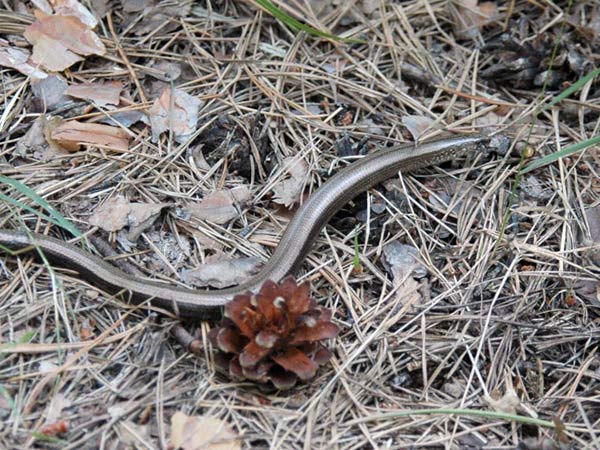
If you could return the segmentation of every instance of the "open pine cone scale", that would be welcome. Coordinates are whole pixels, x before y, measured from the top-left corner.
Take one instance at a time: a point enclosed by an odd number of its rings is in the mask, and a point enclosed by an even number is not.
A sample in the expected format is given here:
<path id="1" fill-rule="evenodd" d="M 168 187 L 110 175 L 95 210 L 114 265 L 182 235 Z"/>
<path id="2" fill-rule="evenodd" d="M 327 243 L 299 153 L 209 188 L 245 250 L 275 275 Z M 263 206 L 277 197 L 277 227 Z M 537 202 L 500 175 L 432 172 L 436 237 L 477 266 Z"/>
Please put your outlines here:
<path id="1" fill-rule="evenodd" d="M 241 380 L 246 379 L 266 384 L 272 383 L 276 388 L 285 389 L 292 387 L 298 379 L 305 381 L 314 377 L 320 365 L 329 360 L 331 353 L 322 345 L 321 341 L 336 337 L 339 332 L 338 326 L 331 322 L 331 311 L 318 306 L 315 300 L 309 297 L 309 286 L 306 282 L 298 286 L 293 277 L 288 277 L 278 284 L 267 280 L 256 295 L 249 293 L 237 296 L 226 305 L 224 317 L 220 326 L 212 330 L 209 335 L 212 344 L 222 352 L 215 360 L 218 366 L 232 377 Z"/>

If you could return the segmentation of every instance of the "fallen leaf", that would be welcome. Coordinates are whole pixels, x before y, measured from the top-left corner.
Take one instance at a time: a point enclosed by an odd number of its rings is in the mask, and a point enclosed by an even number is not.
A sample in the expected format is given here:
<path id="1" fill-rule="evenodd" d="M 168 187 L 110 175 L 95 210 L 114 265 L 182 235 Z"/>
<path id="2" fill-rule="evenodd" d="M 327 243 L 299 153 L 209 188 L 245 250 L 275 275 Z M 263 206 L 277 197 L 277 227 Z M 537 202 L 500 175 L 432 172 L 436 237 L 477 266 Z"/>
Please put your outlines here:
<path id="1" fill-rule="evenodd" d="M 124 130 L 120 128 L 101 124 L 82 122 L 71 120 L 62 124 L 54 129 L 50 137 L 64 148 L 71 151 L 78 151 L 81 145 L 90 145 L 102 148 L 112 149 L 124 151 L 128 149 L 129 134 Z"/>
<path id="2" fill-rule="evenodd" d="M 288 157 L 283 160 L 282 164 L 284 171 L 289 174 L 289 178 L 279 181 L 273 188 L 274 197 L 272 201 L 290 207 L 299 201 L 304 189 L 307 175 L 308 173 L 308 166 L 304 160 L 293 157 Z"/>
<path id="3" fill-rule="evenodd" d="M 69 155 L 71 153 L 52 138 L 52 134 L 57 127 L 61 126 L 64 122 L 59 116 L 47 116 L 44 122 L 44 130 L 43 130 L 46 141 L 48 145 L 40 148 L 34 152 L 34 156 L 43 160 L 44 161 L 48 161 L 57 156 Z"/>
<path id="4" fill-rule="evenodd" d="M 408 130 L 412 136 L 414 141 L 418 141 L 418 140 L 426 131 L 436 129 L 431 126 L 434 124 L 434 120 L 432 118 L 423 116 L 415 115 L 406 115 L 401 118 L 402 123 Z"/>
<path id="5" fill-rule="evenodd" d="M 128 28 L 131 26 L 130 30 L 137 35 L 145 35 L 153 32 L 159 28 L 164 33 L 168 33 L 176 29 L 180 22 L 178 18 L 188 17 L 193 2 L 186 1 L 166 2 L 162 2 L 142 0 L 135 0 L 124 3 L 124 10 L 126 5 L 135 7 L 135 11 L 143 11 L 143 20 L 139 20 L 140 14 L 128 14 L 123 25 Z"/>
<path id="6" fill-rule="evenodd" d="M 485 395 L 484 399 L 493 410 L 497 412 L 502 412 L 510 414 L 516 414 L 518 408 L 521 402 L 512 385 L 507 388 L 505 393 L 503 396 L 496 398 Z"/>
<path id="7" fill-rule="evenodd" d="M 135 242 L 141 233 L 150 227 L 159 216 L 163 208 L 169 206 L 169 203 L 134 203 L 127 201 L 123 196 L 118 196 L 109 199 L 97 208 L 89 219 L 89 223 L 94 226 L 98 226 L 106 231 L 118 231 L 127 226 L 130 228 L 127 237 L 130 242 Z"/>
<path id="8" fill-rule="evenodd" d="M 491 396 L 484 395 L 483 399 L 493 410 L 510 414 L 514 414 L 523 412 L 532 417 L 537 418 L 537 413 L 520 400 L 514 388 L 512 380 L 508 377 L 506 377 L 506 387 L 504 395 L 500 396 L 498 390 L 492 391 Z"/>
<path id="9" fill-rule="evenodd" d="M 160 215 L 162 209 L 169 206 L 169 203 L 149 204 L 151 203 L 130 203 L 130 211 L 128 218 L 129 231 L 127 235 L 128 241 L 135 242 L 144 231 L 151 227 Z"/>
<path id="10" fill-rule="evenodd" d="M 46 146 L 47 144 L 44 134 L 44 128 L 46 120 L 46 116 L 42 115 L 35 120 L 29 128 L 23 137 L 18 140 L 15 147 L 15 153 L 19 156 L 23 158 L 29 153 L 42 148 Z"/>
<path id="11" fill-rule="evenodd" d="M 31 3 L 37 8 L 47 14 L 51 14 L 53 13 L 53 9 L 52 8 L 48 2 L 48 0 L 31 0 Z"/>
<path id="12" fill-rule="evenodd" d="M 94 226 L 97 226 L 109 232 L 120 230 L 126 226 L 128 222 L 128 217 L 130 210 L 130 204 L 123 196 L 117 196 L 107 200 L 97 208 L 89 219 L 89 223 Z"/>
<path id="13" fill-rule="evenodd" d="M 47 15 L 40 11 L 36 11 L 37 20 L 26 28 L 24 35 L 33 46 L 33 52 L 32 61 L 51 71 L 61 71 L 82 60 L 82 56 L 94 54 L 102 55 L 107 51 L 96 34 L 77 18 L 73 16 Z"/>
<path id="14" fill-rule="evenodd" d="M 250 192 L 247 186 L 238 186 L 227 190 L 223 189 L 206 194 L 199 204 L 188 205 L 187 210 L 191 215 L 199 219 L 209 221 L 218 224 L 223 224 L 228 222 L 239 215 L 239 208 L 250 199 Z"/>
<path id="15" fill-rule="evenodd" d="M 55 14 L 66 16 L 75 16 L 84 24 L 89 28 L 93 28 L 99 23 L 91 12 L 76 0 L 49 0 Z"/>
<path id="16" fill-rule="evenodd" d="M 188 416 L 181 412 L 176 412 L 171 419 L 171 444 L 174 448 L 184 450 L 241 450 L 241 441 L 237 433 L 231 429 L 230 425 L 225 422 L 218 419 L 206 416 Z"/>
<path id="17" fill-rule="evenodd" d="M 58 75 L 52 75 L 40 80 L 33 80 L 32 85 L 32 90 L 34 94 L 37 108 L 42 111 L 52 110 L 53 109 L 58 108 L 73 100 L 66 96 L 65 92 L 68 87 L 68 85 L 65 79 Z"/>
<path id="18" fill-rule="evenodd" d="M 38 69 L 38 64 L 31 59 L 31 55 L 28 50 L 12 46 L 9 45 L 7 41 L 0 39 L 0 66 L 2 66 L 14 69 L 23 74 L 31 77 L 35 79 L 43 79 L 49 75 L 39 68 Z"/>
<path id="19" fill-rule="evenodd" d="M 124 128 L 128 128 L 132 125 L 138 122 L 141 122 L 145 124 L 149 124 L 149 120 L 147 116 L 144 112 L 137 110 L 124 111 L 116 112 L 111 113 L 110 117 L 104 117 L 100 118 L 99 122 L 111 125 L 113 125 L 116 123 L 120 124 Z"/>
<path id="20" fill-rule="evenodd" d="M 393 284 L 396 289 L 395 296 L 400 304 L 408 304 L 414 307 L 422 303 L 422 297 L 418 290 L 420 284 L 415 278 L 422 278 L 427 275 L 427 268 L 420 263 L 418 259 L 418 250 L 411 246 L 406 245 L 393 241 L 383 247 L 383 261 L 386 267 L 393 277 Z"/>
<path id="21" fill-rule="evenodd" d="M 234 285 L 237 285 L 245 281 L 257 272 L 260 261 L 257 257 L 228 258 L 220 255 L 220 260 L 204 264 L 193 270 L 183 270 L 181 274 L 182 280 L 188 284 L 201 287 L 208 286 L 220 289 Z"/>
<path id="22" fill-rule="evenodd" d="M 111 82 L 109 83 L 85 83 L 78 85 L 69 86 L 65 93 L 70 96 L 91 101 L 102 107 L 109 105 L 118 105 L 120 100 L 120 93 L 124 86 L 119 82 Z"/>
<path id="23" fill-rule="evenodd" d="M 488 1 L 479 3 L 478 0 L 459 0 L 454 2 L 451 10 L 456 32 L 459 35 L 472 37 L 474 33 L 478 33 L 481 28 L 492 21 L 497 14 L 497 6 L 492 2 Z"/>
<path id="24" fill-rule="evenodd" d="M 177 142 L 182 143 L 188 140 L 195 131 L 198 120 L 198 114 L 202 101 L 178 89 L 165 88 L 158 99 L 153 104 L 148 113 L 152 129 L 152 137 L 154 141 L 157 141 L 161 133 L 170 130 Z"/>
<path id="25" fill-rule="evenodd" d="M 104 18 L 107 14 L 109 10 L 109 0 L 90 0 L 90 7 L 93 13 L 96 18 L 100 19 Z"/>

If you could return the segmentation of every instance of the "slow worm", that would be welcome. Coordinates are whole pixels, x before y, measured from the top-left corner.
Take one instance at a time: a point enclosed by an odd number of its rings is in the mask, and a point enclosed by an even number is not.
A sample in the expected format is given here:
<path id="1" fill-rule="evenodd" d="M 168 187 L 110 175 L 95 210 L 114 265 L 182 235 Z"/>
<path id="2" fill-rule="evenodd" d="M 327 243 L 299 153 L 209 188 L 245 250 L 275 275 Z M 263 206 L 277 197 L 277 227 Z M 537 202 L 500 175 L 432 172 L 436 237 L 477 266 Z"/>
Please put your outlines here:
<path id="1" fill-rule="evenodd" d="M 129 291 L 134 302 L 141 302 L 150 299 L 151 304 L 171 310 L 181 317 L 191 319 L 203 319 L 220 315 L 223 306 L 237 294 L 258 290 L 265 280 L 279 281 L 285 276 L 297 270 L 321 229 L 341 207 L 363 191 L 401 172 L 407 172 L 446 161 L 481 150 L 490 141 L 486 135 L 477 135 L 451 137 L 416 145 L 405 145 L 387 148 L 373 153 L 341 170 L 327 181 L 302 205 L 289 223 L 279 243 L 271 257 L 257 274 L 238 286 L 221 290 L 193 290 L 130 276 L 100 258 L 82 250 L 74 245 L 45 235 L 12 231 L 0 229 L 0 245 L 16 250 L 21 249 L 40 250 L 49 259 L 67 268 L 77 270 L 81 276 L 95 284 L 114 292 Z"/>

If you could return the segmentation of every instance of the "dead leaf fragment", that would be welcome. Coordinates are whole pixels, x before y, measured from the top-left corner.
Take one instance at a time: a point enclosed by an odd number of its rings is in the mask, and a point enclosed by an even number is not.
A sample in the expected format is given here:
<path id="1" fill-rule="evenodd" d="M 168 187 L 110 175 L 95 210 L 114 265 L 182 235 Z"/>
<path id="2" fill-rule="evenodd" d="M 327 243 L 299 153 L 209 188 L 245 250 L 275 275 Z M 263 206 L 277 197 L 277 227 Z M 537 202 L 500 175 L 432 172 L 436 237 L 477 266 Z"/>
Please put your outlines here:
<path id="1" fill-rule="evenodd" d="M 257 272 L 260 262 L 258 258 L 252 257 L 235 258 L 235 259 L 219 256 L 219 261 L 205 263 L 193 270 L 185 270 L 181 272 L 182 280 L 188 284 L 201 287 L 208 286 L 220 289 L 239 284 L 245 281 Z"/>
<path id="2" fill-rule="evenodd" d="M 138 239 L 142 232 L 150 228 L 159 216 L 162 210 L 170 204 L 166 203 L 152 204 L 150 203 L 130 203 L 130 212 L 128 216 L 129 231 L 127 237 L 129 241 L 134 242 Z"/>
<path id="3" fill-rule="evenodd" d="M 91 12 L 76 0 L 49 0 L 55 14 L 66 16 L 75 16 L 90 29 L 95 27 L 98 23 L 97 20 Z"/>
<path id="4" fill-rule="evenodd" d="M 15 149 L 16 154 L 24 158 L 28 153 L 42 150 L 47 144 L 44 134 L 44 128 L 46 121 L 46 116 L 42 115 L 36 119 L 21 139 L 20 138 L 16 144 Z"/>
<path id="5" fill-rule="evenodd" d="M 515 414 L 518 412 L 524 412 L 532 417 L 537 417 L 537 413 L 521 401 L 514 387 L 511 379 L 507 377 L 506 382 L 506 386 L 504 395 L 500 396 L 500 393 L 496 390 L 491 393 L 492 396 L 484 395 L 483 399 L 494 411 L 511 414 Z"/>
<path id="6" fill-rule="evenodd" d="M 32 61 L 51 71 L 61 71 L 82 60 L 82 56 L 94 54 L 102 55 L 107 51 L 96 34 L 77 18 L 73 16 L 48 15 L 36 10 L 37 20 L 26 28 L 24 35 L 33 46 L 33 52 Z"/>
<path id="7" fill-rule="evenodd" d="M 494 3 L 488 1 L 479 3 L 478 0 L 459 0 L 451 5 L 452 16 L 454 21 L 455 29 L 458 35 L 465 36 L 473 36 L 474 33 L 478 33 L 483 26 L 491 22 L 494 17 L 497 13 L 497 8 Z"/>
<path id="8" fill-rule="evenodd" d="M 42 111 L 51 110 L 62 106 L 68 102 L 72 102 L 72 99 L 64 95 L 68 85 L 65 79 L 57 75 L 52 75 L 40 80 L 34 80 L 32 83 L 32 90 L 35 96 L 36 106 Z"/>
<path id="9" fill-rule="evenodd" d="M 161 133 L 171 130 L 176 141 L 180 143 L 187 141 L 196 129 L 196 125 L 198 121 L 198 113 L 202 103 L 199 99 L 195 98 L 181 90 L 167 88 L 162 91 L 160 96 L 154 103 L 148 113 L 152 129 L 152 137 L 154 141 L 157 141 Z"/>
<path id="10" fill-rule="evenodd" d="M 239 215 L 239 210 L 242 205 L 250 199 L 250 192 L 247 186 L 238 186 L 228 190 L 218 190 L 206 195 L 199 204 L 188 205 L 187 209 L 190 214 L 198 219 L 205 220 L 218 224 L 222 224 L 226 223 Z"/>
<path id="11" fill-rule="evenodd" d="M 109 199 L 97 208 L 89 219 L 89 223 L 94 226 L 97 226 L 109 232 L 120 230 L 126 226 L 128 222 L 128 217 L 130 210 L 130 204 L 124 197 L 118 196 Z"/>
<path id="12" fill-rule="evenodd" d="M 427 130 L 431 130 L 434 122 L 432 118 L 423 116 L 415 115 L 404 115 L 401 120 L 402 124 L 406 127 L 411 134 L 414 141 L 418 141 L 418 140 Z"/>
<path id="13" fill-rule="evenodd" d="M 308 166 L 304 160 L 293 157 L 288 157 L 283 160 L 282 165 L 285 171 L 289 174 L 289 178 L 281 181 L 272 188 L 274 195 L 273 202 L 281 204 L 290 207 L 299 201 L 304 189 L 307 175 L 308 173 Z"/>
<path id="14" fill-rule="evenodd" d="M 225 422 L 218 419 L 206 416 L 188 416 L 181 412 L 176 412 L 171 419 L 171 444 L 174 448 L 184 450 L 241 450 L 241 441 L 235 431 Z"/>
<path id="15" fill-rule="evenodd" d="M 421 295 L 418 290 L 420 284 L 415 278 L 422 278 L 427 275 L 427 268 L 420 263 L 418 259 L 418 252 L 416 248 L 393 241 L 383 247 L 383 260 L 388 270 L 393 275 L 393 284 L 396 289 L 395 296 L 400 304 L 408 304 L 414 307 L 419 305 L 423 300 Z"/>
<path id="16" fill-rule="evenodd" d="M 97 208 L 89 219 L 89 223 L 110 232 L 120 230 L 127 226 L 131 227 L 127 236 L 130 242 L 135 242 L 141 233 L 150 227 L 159 216 L 163 208 L 170 205 L 167 203 L 131 203 L 121 196 L 117 196 L 109 199 Z"/>
<path id="17" fill-rule="evenodd" d="M 45 79 L 48 75 L 44 71 L 38 68 L 36 63 L 31 59 L 31 55 L 28 50 L 12 46 L 9 45 L 7 41 L 0 39 L 0 66 L 2 66 L 14 69 L 23 74 L 31 77 L 35 79 Z"/>
<path id="18" fill-rule="evenodd" d="M 120 100 L 120 94 L 123 88 L 122 84 L 118 82 L 114 82 L 110 83 L 85 83 L 78 85 L 69 86 L 65 93 L 70 96 L 81 99 L 89 100 L 103 107 L 107 105 L 118 105 Z"/>
<path id="19" fill-rule="evenodd" d="M 71 151 L 79 151 L 80 145 L 89 145 L 104 148 L 125 151 L 128 149 L 129 134 L 124 130 L 120 128 L 101 124 L 73 121 L 64 122 L 64 123 L 55 128 L 51 134 L 51 138 L 64 148 Z"/>
<path id="20" fill-rule="evenodd" d="M 44 122 L 44 126 L 43 130 L 44 136 L 48 145 L 43 147 L 35 152 L 34 156 L 43 160 L 44 161 L 48 161 L 57 156 L 61 156 L 70 155 L 69 151 L 64 148 L 52 138 L 52 134 L 55 129 L 63 124 L 63 120 L 57 116 L 46 116 Z"/>
<path id="21" fill-rule="evenodd" d="M 502 412 L 510 414 L 516 414 L 518 408 L 521 402 L 516 392 L 512 386 L 510 386 L 502 397 L 496 398 L 485 396 L 484 399 L 490 406 L 494 410 L 498 412 Z"/>

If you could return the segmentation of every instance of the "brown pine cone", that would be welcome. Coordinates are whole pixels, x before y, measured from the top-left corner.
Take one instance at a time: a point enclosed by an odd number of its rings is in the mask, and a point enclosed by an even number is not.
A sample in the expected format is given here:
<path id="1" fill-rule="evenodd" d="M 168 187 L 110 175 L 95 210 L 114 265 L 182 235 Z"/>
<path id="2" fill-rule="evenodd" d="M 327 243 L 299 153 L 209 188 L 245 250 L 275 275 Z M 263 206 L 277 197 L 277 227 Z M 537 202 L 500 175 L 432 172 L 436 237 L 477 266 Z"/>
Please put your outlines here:
<path id="1" fill-rule="evenodd" d="M 329 360 L 331 354 L 319 341 L 337 337 L 340 328 L 331 322 L 331 310 L 317 306 L 315 299 L 309 298 L 309 284 L 304 282 L 299 287 L 291 275 L 278 284 L 269 280 L 265 282 L 257 294 L 249 293 L 237 296 L 225 306 L 225 313 L 221 324 L 209 333 L 210 342 L 223 353 L 218 353 L 215 358 L 216 365 L 234 379 L 249 380 L 272 385 L 279 389 L 290 389 L 299 379 L 304 381 L 314 377 L 320 365 Z"/>

